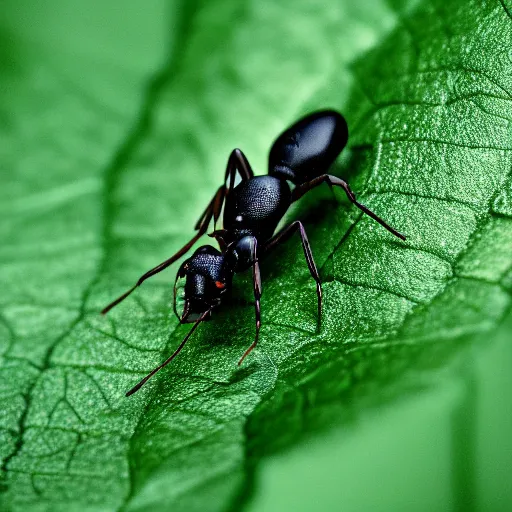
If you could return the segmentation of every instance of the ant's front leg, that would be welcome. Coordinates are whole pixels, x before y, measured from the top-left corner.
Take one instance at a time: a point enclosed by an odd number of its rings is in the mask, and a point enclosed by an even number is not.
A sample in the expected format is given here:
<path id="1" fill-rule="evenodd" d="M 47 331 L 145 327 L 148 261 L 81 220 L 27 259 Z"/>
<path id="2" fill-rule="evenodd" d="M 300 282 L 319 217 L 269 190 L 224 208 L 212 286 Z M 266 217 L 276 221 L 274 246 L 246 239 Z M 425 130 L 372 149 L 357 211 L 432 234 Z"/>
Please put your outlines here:
<path id="1" fill-rule="evenodd" d="M 128 290 L 119 297 L 104 308 L 101 312 L 103 315 L 107 313 L 126 298 L 138 287 L 146 280 L 156 274 L 164 270 L 186 253 L 206 232 L 211 219 L 216 215 L 216 208 L 220 208 L 222 202 L 218 200 L 219 193 L 218 191 L 201 217 L 197 227 L 198 231 L 195 236 L 177 252 L 172 256 L 155 267 L 143 274 L 138 280 L 135 285 Z"/>
<path id="2" fill-rule="evenodd" d="M 164 362 L 155 368 L 124 395 L 127 397 L 133 394 L 139 390 L 149 379 L 163 368 L 168 364 L 178 355 L 185 345 L 190 337 L 196 329 L 200 323 L 206 319 L 211 312 L 212 309 L 210 308 L 202 314 L 195 322 L 193 326 L 185 337 L 181 343 L 171 356 L 167 358 Z"/>
<path id="3" fill-rule="evenodd" d="M 323 183 L 327 183 L 331 186 L 337 186 L 342 188 L 345 192 L 349 200 L 358 208 L 377 222 L 394 235 L 405 241 L 406 237 L 390 226 L 382 219 L 364 205 L 358 202 L 355 195 L 346 182 L 332 175 L 324 174 L 298 186 L 294 190 L 292 194 L 292 202 L 295 202 L 307 192 Z"/>
<path id="4" fill-rule="evenodd" d="M 200 217 L 194 228 L 197 232 L 195 236 L 176 253 L 172 256 L 147 272 L 140 277 L 134 286 L 104 308 L 101 312 L 103 315 L 107 313 L 126 298 L 147 279 L 160 272 L 168 267 L 186 253 L 198 240 L 202 236 L 207 232 L 209 224 L 213 217 L 214 223 L 216 223 L 220 215 L 222 208 L 230 189 L 233 188 L 237 170 L 241 177 L 242 181 L 248 180 L 253 176 L 253 172 L 245 156 L 241 150 L 235 149 L 231 153 L 227 164 L 224 183 L 217 191 L 212 199 Z M 230 183 L 229 188 L 225 185 L 229 178 Z"/>

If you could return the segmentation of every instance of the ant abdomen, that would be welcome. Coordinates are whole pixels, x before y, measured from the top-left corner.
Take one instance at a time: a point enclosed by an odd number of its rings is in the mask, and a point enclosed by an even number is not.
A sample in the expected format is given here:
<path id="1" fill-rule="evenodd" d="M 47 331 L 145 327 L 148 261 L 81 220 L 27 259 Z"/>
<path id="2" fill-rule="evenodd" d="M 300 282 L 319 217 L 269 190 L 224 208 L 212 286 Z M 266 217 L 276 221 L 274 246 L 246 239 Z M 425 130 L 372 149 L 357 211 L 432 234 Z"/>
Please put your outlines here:
<path id="1" fill-rule="evenodd" d="M 340 113 L 330 110 L 324 110 L 309 115 L 299 120 L 282 133 L 275 141 L 270 151 L 269 158 L 269 175 L 282 179 L 289 180 L 296 185 L 300 185 L 326 173 L 348 141 L 348 127 L 344 118 Z"/>

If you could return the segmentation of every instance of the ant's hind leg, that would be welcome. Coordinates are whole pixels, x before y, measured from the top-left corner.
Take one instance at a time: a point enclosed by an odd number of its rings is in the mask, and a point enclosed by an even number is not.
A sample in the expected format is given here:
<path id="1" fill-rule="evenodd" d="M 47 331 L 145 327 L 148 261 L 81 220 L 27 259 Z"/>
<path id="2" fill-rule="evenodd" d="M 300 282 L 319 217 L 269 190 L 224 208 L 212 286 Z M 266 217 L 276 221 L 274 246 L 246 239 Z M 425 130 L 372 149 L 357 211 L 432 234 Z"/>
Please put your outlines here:
<path id="1" fill-rule="evenodd" d="M 344 190 L 349 200 L 358 208 L 377 222 L 394 235 L 405 241 L 406 237 L 390 226 L 381 218 L 363 204 L 358 202 L 355 195 L 346 182 L 332 175 L 324 174 L 307 182 L 302 184 L 295 188 L 292 194 L 292 202 L 295 202 L 307 192 L 323 183 L 327 183 L 331 186 L 338 186 Z"/>

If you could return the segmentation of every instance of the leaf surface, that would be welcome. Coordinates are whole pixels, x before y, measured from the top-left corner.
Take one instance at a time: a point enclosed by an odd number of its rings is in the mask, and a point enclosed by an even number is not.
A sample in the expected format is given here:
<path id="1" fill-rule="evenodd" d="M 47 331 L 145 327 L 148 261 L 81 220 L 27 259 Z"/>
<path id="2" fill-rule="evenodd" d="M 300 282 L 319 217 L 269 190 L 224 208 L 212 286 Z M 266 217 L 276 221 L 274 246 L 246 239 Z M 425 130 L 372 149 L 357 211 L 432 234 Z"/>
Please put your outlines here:
<path id="1" fill-rule="evenodd" d="M 399 15 L 384 4 L 326 7 L 313 2 L 216 2 L 175 4 L 169 15 L 172 34 L 164 64 L 158 71 L 157 39 L 145 64 L 90 66 L 84 80 L 73 59 L 78 43 L 68 52 L 34 44 L 33 35 L 20 37 L 20 48 L 2 57 L 13 73 L 2 79 L 3 163 L 12 178 L 3 180 L 1 209 L 12 221 L 2 225 L 3 296 L 0 303 L 3 404 L 1 416 L 2 510 L 223 510 L 245 499 L 252 466 L 263 454 L 295 440 L 305 431 L 326 425 L 339 413 L 346 415 L 352 398 L 378 396 L 382 384 L 393 381 L 402 393 L 412 381 L 396 378 L 411 368 L 439 365 L 472 334 L 493 329 L 509 306 L 512 279 L 511 96 L 511 16 L 501 2 L 425 2 Z M 300 208 L 323 279 L 325 302 L 321 334 L 316 335 L 316 297 L 298 239 L 289 243 L 263 264 L 263 325 L 260 345 L 240 371 L 234 367 L 255 332 L 249 280 L 239 275 L 233 296 L 240 298 L 201 328 L 181 356 L 129 401 L 122 394 L 176 346 L 187 332 L 170 313 L 172 271 L 155 278 L 105 319 L 96 313 L 147 269 L 172 254 L 188 240 L 195 221 L 219 183 L 228 153 L 235 145 L 243 148 L 255 168 L 264 173 L 266 153 L 274 137 L 302 113 L 328 105 L 345 111 L 351 128 L 350 151 L 335 171 L 347 176 L 363 202 L 409 237 L 403 244 L 345 203 L 336 205 L 320 192 Z M 5 90 L 16 90 L 16 102 L 8 102 Z M 375 50 L 364 52 L 380 38 Z M 99 51 L 88 56 L 93 63 Z"/>

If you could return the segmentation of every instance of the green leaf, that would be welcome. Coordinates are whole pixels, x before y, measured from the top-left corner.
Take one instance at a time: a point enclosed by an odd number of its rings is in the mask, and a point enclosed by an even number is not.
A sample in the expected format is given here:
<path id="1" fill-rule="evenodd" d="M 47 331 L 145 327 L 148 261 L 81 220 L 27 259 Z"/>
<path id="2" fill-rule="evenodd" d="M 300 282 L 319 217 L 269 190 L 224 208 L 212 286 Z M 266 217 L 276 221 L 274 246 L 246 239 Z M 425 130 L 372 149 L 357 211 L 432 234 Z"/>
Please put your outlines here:
<path id="1" fill-rule="evenodd" d="M 2 296 L 0 300 L 1 410 L 2 510 L 218 510 L 240 506 L 247 498 L 254 466 L 263 455 L 295 441 L 304 433 L 350 416 L 359 399 L 383 400 L 382 387 L 401 394 L 415 385 L 416 370 L 440 365 L 475 333 L 493 330 L 509 306 L 512 285 L 511 86 L 511 13 L 499 2 L 426 1 L 413 9 L 404 2 L 393 2 L 396 12 L 382 2 L 322 6 L 312 0 L 276 2 L 217 0 L 205 3 L 184 2 L 142 10 L 130 3 L 114 3 L 86 25 L 66 4 L 41 12 L 28 5 L 22 15 L 12 3 L 2 24 L 0 109 L 2 140 L 2 216 Z M 105 319 L 97 312 L 145 271 L 174 252 L 189 239 L 194 222 L 219 184 L 230 149 L 242 146 L 255 168 L 264 173 L 266 155 L 274 136 L 302 113 L 328 105 L 344 110 L 351 128 L 350 150 L 336 172 L 347 176 L 363 201 L 409 237 L 403 244 L 347 204 L 333 204 L 328 194 L 317 194 L 300 207 L 324 284 L 325 303 L 321 335 L 316 335 L 316 294 L 296 239 L 263 264 L 263 325 L 260 344 L 240 371 L 235 364 L 255 333 L 249 281 L 241 275 L 233 290 L 236 301 L 199 329 L 180 357 L 130 400 L 123 394 L 177 345 L 187 331 L 170 313 L 172 271 L 156 277 Z"/>

